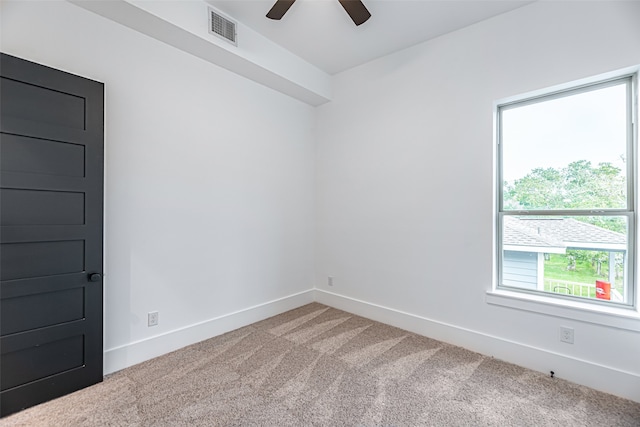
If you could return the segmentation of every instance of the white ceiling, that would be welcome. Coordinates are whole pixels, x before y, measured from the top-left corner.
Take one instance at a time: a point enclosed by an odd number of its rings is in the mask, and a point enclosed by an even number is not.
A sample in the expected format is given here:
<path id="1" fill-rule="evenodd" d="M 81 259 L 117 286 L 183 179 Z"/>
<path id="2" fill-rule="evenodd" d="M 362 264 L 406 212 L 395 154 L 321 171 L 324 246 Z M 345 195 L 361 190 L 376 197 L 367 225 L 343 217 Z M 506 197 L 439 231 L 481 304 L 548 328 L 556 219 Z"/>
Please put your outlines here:
<path id="1" fill-rule="evenodd" d="M 214 8 L 247 26 L 329 74 L 337 73 L 377 58 L 528 4 L 533 1 L 515 0 L 362 0 L 373 16 L 359 27 L 355 26 L 337 0 L 297 0 L 280 22 L 265 17 L 275 0 L 207 0 Z M 242 34 L 238 33 L 238 41 L 242 44 Z"/>

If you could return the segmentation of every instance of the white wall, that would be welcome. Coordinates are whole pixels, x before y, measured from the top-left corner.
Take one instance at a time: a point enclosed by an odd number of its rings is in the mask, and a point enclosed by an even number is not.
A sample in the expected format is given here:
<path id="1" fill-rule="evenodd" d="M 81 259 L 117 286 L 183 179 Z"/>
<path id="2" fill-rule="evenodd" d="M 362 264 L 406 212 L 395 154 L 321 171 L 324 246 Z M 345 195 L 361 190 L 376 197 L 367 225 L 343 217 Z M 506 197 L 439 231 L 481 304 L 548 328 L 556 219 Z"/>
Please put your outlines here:
<path id="1" fill-rule="evenodd" d="M 105 365 L 106 373 L 312 300 L 313 275 L 314 157 L 314 108 L 105 19 L 67 2 L 2 2 L 2 51 L 106 83 L 105 297 Z M 147 311 L 159 311 L 160 326 L 147 328 Z M 240 311 L 232 320 L 217 318 Z"/>
<path id="2" fill-rule="evenodd" d="M 319 105 L 330 100 L 331 94 L 331 80 L 328 74 L 290 52 L 239 22 L 236 28 L 239 40 L 236 46 L 209 33 L 205 19 L 208 14 L 208 4 L 201 0 L 157 1 L 141 0 L 114 0 L 102 1 L 68 0 L 76 5 L 147 35 L 233 72 L 312 105 Z"/>
<path id="3" fill-rule="evenodd" d="M 333 101 L 318 108 L 317 187 L 318 203 L 316 277 L 319 299 L 345 308 L 546 372 L 556 370 L 556 375 L 640 401 L 640 333 L 487 304 L 486 292 L 492 288 L 493 190 L 493 104 L 502 98 L 640 64 L 640 2 L 539 2 L 336 75 Z M 559 343 L 559 325 L 575 327 L 575 345 Z M 334 287 L 327 287 L 327 276 L 334 276 Z"/>
<path id="4" fill-rule="evenodd" d="M 2 51 L 106 83 L 106 260 L 105 343 L 106 373 L 312 299 L 308 289 L 316 283 L 318 300 L 544 371 L 555 369 L 559 376 L 640 401 L 640 336 L 635 332 L 485 304 L 485 294 L 492 284 L 493 102 L 498 99 L 640 63 L 640 3 L 540 2 L 378 60 L 335 77 L 334 102 L 315 109 L 65 2 L 3 2 L 2 6 Z M 576 328 L 573 347 L 558 341 L 559 324 Z M 147 329 L 146 312 L 160 311 L 160 326 Z M 328 275 L 335 276 L 333 288 L 326 287 Z"/>

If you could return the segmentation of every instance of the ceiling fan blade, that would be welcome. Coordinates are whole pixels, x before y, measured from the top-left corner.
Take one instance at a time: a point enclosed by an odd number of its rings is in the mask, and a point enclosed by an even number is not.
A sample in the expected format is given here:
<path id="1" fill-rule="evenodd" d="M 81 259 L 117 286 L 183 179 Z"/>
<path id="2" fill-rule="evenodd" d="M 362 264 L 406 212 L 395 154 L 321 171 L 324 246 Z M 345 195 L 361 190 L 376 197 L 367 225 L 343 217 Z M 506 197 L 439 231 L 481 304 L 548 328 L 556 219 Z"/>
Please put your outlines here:
<path id="1" fill-rule="evenodd" d="M 277 0 L 276 2 L 266 15 L 269 19 L 280 20 L 289 9 L 296 0 Z"/>
<path id="2" fill-rule="evenodd" d="M 359 0 L 339 0 L 340 3 L 356 25 L 357 27 L 367 21 L 371 16 L 370 12 L 367 9 L 363 3 Z"/>

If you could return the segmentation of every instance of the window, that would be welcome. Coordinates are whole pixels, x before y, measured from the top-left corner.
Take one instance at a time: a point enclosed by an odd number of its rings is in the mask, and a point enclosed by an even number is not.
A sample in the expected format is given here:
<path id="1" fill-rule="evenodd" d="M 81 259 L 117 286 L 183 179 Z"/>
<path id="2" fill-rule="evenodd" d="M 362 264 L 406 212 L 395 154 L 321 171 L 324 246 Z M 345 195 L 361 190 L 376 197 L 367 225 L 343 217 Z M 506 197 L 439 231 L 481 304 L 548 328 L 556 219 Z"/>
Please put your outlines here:
<path id="1" fill-rule="evenodd" d="M 538 294 L 560 299 L 573 299 L 612 306 L 633 306 L 635 301 L 635 185 L 634 122 L 637 74 L 635 74 L 498 105 L 497 236 L 498 289 Z"/>

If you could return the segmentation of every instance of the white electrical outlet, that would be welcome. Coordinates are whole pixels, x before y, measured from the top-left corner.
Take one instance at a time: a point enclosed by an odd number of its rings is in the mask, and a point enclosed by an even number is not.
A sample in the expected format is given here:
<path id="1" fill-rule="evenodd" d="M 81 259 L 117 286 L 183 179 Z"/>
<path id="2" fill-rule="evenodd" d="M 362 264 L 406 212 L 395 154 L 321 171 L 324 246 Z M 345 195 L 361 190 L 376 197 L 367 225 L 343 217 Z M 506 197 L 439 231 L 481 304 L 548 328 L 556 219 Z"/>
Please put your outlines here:
<path id="1" fill-rule="evenodd" d="M 328 276 L 328 286 L 333 286 L 334 284 L 334 277 L 330 276 Z"/>
<path id="2" fill-rule="evenodd" d="M 574 330 L 573 328 L 565 327 L 560 327 L 560 341 L 563 342 L 571 344 L 575 343 L 574 342 Z"/>
<path id="3" fill-rule="evenodd" d="M 148 325 L 149 327 L 158 325 L 159 321 L 159 313 L 156 311 L 152 312 L 149 312 L 148 315 Z"/>

